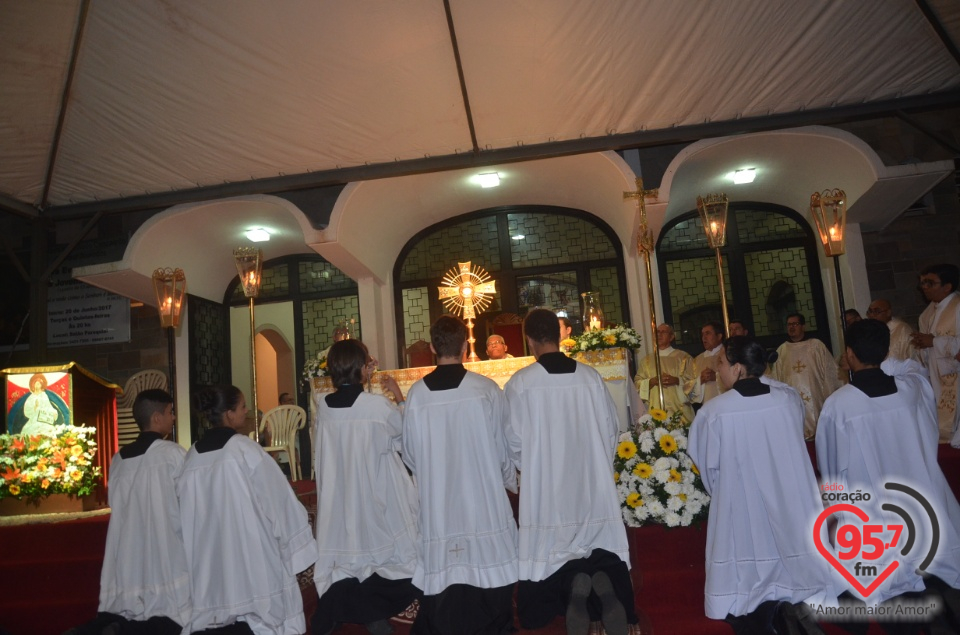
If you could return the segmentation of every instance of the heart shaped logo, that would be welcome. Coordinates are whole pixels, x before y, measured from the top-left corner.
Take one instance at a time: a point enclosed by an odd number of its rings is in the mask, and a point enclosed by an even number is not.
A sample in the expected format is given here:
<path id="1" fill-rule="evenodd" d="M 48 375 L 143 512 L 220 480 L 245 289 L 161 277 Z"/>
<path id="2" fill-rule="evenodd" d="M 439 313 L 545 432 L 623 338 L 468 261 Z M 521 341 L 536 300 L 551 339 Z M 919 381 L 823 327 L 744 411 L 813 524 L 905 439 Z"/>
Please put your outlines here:
<path id="1" fill-rule="evenodd" d="M 859 594 L 865 598 L 872 594 L 899 566 L 899 561 L 894 560 L 866 587 L 850 572 L 843 565 L 823 543 L 821 539 L 821 528 L 828 517 L 837 512 L 847 512 L 855 515 L 865 523 L 869 522 L 869 517 L 866 512 L 853 505 L 847 504 L 838 504 L 830 507 L 821 512 L 816 521 L 813 531 L 813 536 L 816 547 L 820 553 L 854 588 Z"/>

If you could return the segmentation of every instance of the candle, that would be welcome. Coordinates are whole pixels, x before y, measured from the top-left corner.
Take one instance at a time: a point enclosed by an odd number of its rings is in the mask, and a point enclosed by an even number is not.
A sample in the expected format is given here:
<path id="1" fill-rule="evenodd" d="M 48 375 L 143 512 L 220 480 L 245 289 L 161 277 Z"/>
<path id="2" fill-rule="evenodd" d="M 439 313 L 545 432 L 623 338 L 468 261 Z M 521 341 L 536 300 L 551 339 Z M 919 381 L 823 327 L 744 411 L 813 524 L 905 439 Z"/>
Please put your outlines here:
<path id="1" fill-rule="evenodd" d="M 601 323 L 599 319 L 595 316 L 591 316 L 589 323 L 589 330 L 597 330 L 601 328 Z"/>

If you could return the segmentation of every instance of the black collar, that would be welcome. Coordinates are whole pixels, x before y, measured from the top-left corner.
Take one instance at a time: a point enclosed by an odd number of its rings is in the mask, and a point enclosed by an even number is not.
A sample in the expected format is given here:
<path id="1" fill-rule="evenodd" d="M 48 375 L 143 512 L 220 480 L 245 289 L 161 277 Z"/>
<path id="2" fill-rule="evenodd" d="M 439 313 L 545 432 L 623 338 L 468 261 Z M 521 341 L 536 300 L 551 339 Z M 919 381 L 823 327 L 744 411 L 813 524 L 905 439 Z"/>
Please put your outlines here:
<path id="1" fill-rule="evenodd" d="M 159 433 L 152 431 L 141 431 L 136 440 L 132 443 L 120 449 L 119 451 L 121 458 L 128 459 L 145 454 L 151 444 L 162 439 L 162 437 Z"/>
<path id="2" fill-rule="evenodd" d="M 459 387 L 467 372 L 464 366 L 460 363 L 439 365 L 432 371 L 423 377 L 424 383 L 430 391 L 438 391 L 454 389 Z"/>
<path id="3" fill-rule="evenodd" d="M 577 363 L 574 359 L 567 357 L 564 353 L 558 352 L 548 352 L 540 355 L 537 361 L 549 374 L 567 374 L 575 372 Z"/>
<path id="4" fill-rule="evenodd" d="M 236 430 L 224 426 L 208 429 L 203 436 L 195 445 L 198 453 L 205 453 L 222 449 L 231 438 L 236 434 Z"/>
<path id="5" fill-rule="evenodd" d="M 867 368 L 853 373 L 850 383 L 869 397 L 874 398 L 895 394 L 897 390 L 896 384 L 894 378 L 886 374 L 879 368 Z"/>
<path id="6" fill-rule="evenodd" d="M 347 408 L 352 407 L 358 398 L 363 391 L 363 386 L 360 384 L 345 384 L 337 388 L 335 392 L 327 395 L 324 398 L 326 405 L 331 408 Z"/>
<path id="7" fill-rule="evenodd" d="M 761 382 L 759 378 L 752 377 L 740 379 L 734 383 L 733 389 L 741 395 L 745 397 L 752 397 L 769 394 L 771 391 L 769 386 Z"/>

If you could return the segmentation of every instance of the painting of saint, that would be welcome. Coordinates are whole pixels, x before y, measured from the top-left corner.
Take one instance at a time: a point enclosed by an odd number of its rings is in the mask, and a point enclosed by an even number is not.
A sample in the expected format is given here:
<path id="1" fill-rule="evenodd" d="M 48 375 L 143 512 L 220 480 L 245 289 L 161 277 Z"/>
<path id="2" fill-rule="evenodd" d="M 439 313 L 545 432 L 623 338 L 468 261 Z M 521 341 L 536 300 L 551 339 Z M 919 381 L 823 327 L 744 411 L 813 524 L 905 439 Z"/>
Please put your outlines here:
<path id="1" fill-rule="evenodd" d="M 70 412 L 69 408 L 62 398 L 52 390 L 48 390 L 48 376 L 44 373 L 35 373 L 30 378 L 28 384 L 29 390 L 17 399 L 10 410 L 7 422 L 7 432 L 11 434 L 56 436 L 58 426 L 69 424 Z M 52 373 L 52 375 L 65 375 L 62 373 Z"/>

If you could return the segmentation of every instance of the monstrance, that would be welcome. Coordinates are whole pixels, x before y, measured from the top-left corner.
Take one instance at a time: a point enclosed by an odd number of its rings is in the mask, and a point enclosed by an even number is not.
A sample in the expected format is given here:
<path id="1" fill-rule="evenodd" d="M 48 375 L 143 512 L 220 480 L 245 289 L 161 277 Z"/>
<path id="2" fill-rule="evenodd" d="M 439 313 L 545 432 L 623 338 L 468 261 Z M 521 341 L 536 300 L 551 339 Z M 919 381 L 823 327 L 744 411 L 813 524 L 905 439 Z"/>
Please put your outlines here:
<path id="1" fill-rule="evenodd" d="M 475 351 L 474 324 L 473 320 L 477 314 L 486 309 L 491 302 L 490 296 L 495 293 L 495 281 L 490 279 L 490 275 L 481 267 L 472 268 L 472 262 L 458 262 L 458 268 L 452 269 L 446 273 L 443 279 L 444 286 L 439 287 L 439 297 L 447 310 L 465 319 L 468 330 L 468 340 L 470 347 L 468 361 L 480 361 Z"/>

